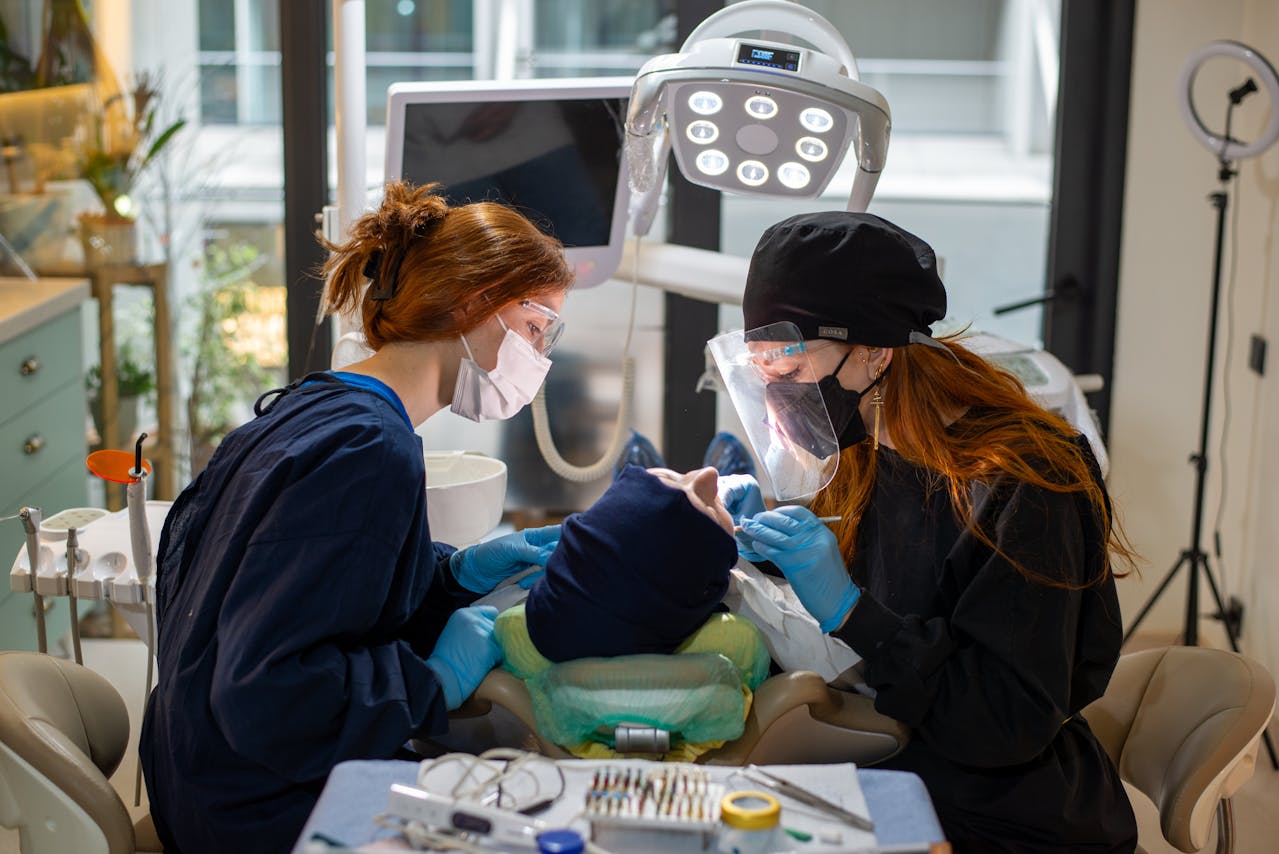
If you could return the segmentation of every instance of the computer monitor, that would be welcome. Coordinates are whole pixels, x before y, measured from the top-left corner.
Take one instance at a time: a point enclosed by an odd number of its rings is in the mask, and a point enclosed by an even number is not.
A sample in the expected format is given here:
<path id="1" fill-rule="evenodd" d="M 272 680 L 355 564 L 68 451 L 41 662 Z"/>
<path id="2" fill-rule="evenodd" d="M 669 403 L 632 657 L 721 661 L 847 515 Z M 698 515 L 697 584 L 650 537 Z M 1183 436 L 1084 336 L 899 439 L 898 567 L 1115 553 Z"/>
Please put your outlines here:
<path id="1" fill-rule="evenodd" d="M 452 203 L 487 200 L 510 204 L 564 244 L 566 257 L 576 273 L 575 287 L 589 287 L 605 281 L 617 270 L 624 241 L 629 193 L 622 154 L 627 103 L 633 79 L 611 78 L 395 83 L 388 90 L 386 180 L 404 179 L 419 184 L 439 182 Z"/>

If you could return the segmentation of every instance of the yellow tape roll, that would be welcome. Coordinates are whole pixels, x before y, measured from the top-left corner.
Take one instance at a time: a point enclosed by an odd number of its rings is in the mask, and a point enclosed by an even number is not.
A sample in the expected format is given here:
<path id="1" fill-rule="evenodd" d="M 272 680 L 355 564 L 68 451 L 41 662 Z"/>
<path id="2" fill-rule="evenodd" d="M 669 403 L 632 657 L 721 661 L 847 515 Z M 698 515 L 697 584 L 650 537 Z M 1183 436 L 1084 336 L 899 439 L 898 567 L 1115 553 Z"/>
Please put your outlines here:
<path id="1" fill-rule="evenodd" d="M 765 830 L 777 827 L 780 822 L 780 802 L 770 794 L 756 791 L 740 791 L 727 794 L 721 802 L 721 821 L 727 826 L 742 830 Z"/>

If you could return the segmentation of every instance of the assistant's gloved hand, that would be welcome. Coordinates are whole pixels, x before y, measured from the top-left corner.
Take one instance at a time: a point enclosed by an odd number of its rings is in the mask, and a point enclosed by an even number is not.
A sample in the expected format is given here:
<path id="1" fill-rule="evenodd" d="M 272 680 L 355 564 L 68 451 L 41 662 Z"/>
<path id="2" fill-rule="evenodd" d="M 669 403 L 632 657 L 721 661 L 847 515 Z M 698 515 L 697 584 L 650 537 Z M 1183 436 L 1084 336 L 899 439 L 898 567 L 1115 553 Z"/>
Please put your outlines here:
<path id="1" fill-rule="evenodd" d="M 796 506 L 785 506 L 772 511 L 766 511 L 742 522 L 742 537 L 748 540 L 752 549 L 781 569 L 804 606 L 819 622 L 822 631 L 829 632 L 839 627 L 858 600 L 861 592 L 850 578 L 835 534 L 808 509 Z"/>
<path id="2" fill-rule="evenodd" d="M 442 687 L 447 708 L 453 710 L 472 694 L 487 674 L 504 659 L 502 649 L 493 635 L 497 609 L 491 606 L 472 606 L 457 610 L 449 618 L 426 664 L 435 674 Z"/>
<path id="3" fill-rule="evenodd" d="M 479 594 L 489 593 L 503 580 L 534 565 L 544 566 L 558 544 L 560 536 L 560 525 L 553 525 L 514 532 L 455 552 L 450 559 L 450 567 L 455 578 L 464 588 Z"/>
<path id="4" fill-rule="evenodd" d="M 735 474 L 718 477 L 718 496 L 736 523 L 765 511 L 765 507 L 757 479 L 750 475 Z M 749 539 L 735 533 L 739 554 L 748 561 L 760 562 L 765 559 L 751 548 Z"/>

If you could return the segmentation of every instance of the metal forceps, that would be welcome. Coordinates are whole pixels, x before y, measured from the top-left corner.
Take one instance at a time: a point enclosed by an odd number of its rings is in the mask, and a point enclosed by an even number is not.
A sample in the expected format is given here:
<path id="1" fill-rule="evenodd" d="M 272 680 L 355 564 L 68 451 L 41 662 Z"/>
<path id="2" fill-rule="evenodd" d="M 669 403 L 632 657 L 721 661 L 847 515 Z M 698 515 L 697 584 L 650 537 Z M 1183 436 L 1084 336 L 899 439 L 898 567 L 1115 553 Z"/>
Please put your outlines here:
<path id="1" fill-rule="evenodd" d="M 807 806 L 825 813 L 853 827 L 870 832 L 874 830 L 873 824 L 869 819 L 852 812 L 810 791 L 754 765 L 749 765 L 743 772 L 744 776 L 758 784 L 764 786 Z"/>

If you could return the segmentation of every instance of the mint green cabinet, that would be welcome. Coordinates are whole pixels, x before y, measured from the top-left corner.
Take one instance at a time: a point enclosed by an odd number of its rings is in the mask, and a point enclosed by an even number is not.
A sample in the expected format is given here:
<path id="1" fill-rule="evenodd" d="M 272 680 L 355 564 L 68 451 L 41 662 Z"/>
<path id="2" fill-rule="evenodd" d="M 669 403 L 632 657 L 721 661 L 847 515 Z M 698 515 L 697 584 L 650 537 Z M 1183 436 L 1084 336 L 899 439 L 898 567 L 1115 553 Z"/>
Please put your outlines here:
<path id="1" fill-rule="evenodd" d="M 0 342 L 0 513 L 8 514 L 27 504 L 40 507 L 47 516 L 69 507 L 84 506 L 87 501 L 85 454 L 86 409 L 82 370 L 82 339 L 79 305 L 5 342 Z M 33 602 L 31 593 L 9 593 L 8 573 L 25 538 L 17 519 L 0 524 L 0 649 L 36 649 Z M 69 608 L 65 597 L 45 597 L 47 631 L 51 649 L 70 630 Z"/>

